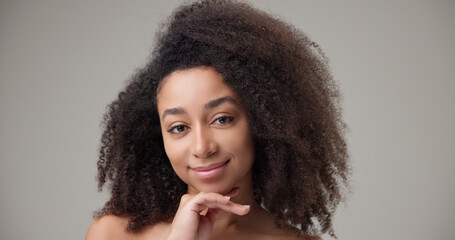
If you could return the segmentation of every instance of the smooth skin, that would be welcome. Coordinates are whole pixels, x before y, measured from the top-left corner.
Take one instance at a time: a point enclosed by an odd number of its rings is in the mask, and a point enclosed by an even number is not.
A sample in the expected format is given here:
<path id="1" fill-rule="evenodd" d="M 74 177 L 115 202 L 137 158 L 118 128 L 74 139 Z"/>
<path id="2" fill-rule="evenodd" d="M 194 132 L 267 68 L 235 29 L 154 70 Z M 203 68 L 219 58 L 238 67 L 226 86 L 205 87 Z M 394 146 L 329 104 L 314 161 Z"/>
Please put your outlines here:
<path id="1" fill-rule="evenodd" d="M 249 128 L 247 116 L 238 97 L 223 81 L 222 75 L 213 68 L 201 66 L 185 70 L 176 71 L 164 78 L 157 99 L 165 150 L 175 172 L 188 186 L 188 193 L 182 196 L 178 210 L 171 223 L 164 222 L 150 226 L 139 233 L 125 232 L 128 218 L 109 215 L 95 220 L 90 227 L 85 240 L 100 239 L 161 239 L 166 240 L 250 239 L 320 239 L 304 234 L 300 237 L 296 236 L 294 228 L 277 228 L 273 215 L 261 208 L 254 199 L 252 184 L 252 166 L 254 159 L 254 142 Z M 199 169 L 208 169 L 222 165 L 214 174 L 205 175 L 198 174 Z"/>

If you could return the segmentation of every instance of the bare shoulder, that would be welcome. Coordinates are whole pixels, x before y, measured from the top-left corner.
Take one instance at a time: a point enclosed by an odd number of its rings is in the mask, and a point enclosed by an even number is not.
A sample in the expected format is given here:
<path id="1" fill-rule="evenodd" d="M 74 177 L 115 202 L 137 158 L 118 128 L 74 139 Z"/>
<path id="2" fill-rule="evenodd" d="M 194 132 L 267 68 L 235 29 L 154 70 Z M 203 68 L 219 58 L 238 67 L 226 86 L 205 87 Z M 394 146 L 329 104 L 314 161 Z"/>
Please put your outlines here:
<path id="1" fill-rule="evenodd" d="M 105 215 L 98 218 L 93 221 L 88 230 L 85 240 L 93 240 L 97 239 L 99 240 L 108 239 L 128 239 L 127 236 L 126 227 L 128 222 L 128 218 L 111 215 Z"/>
<path id="2" fill-rule="evenodd" d="M 112 240 L 130 240 L 153 239 L 166 239 L 170 228 L 168 223 L 159 223 L 152 226 L 148 226 L 143 230 L 139 232 L 130 232 L 126 230 L 128 224 L 129 218 L 127 217 L 122 217 L 111 215 L 106 215 L 99 218 L 95 219 L 89 228 L 86 236 L 85 240 L 103 240 L 107 239 Z"/>
<path id="3" fill-rule="evenodd" d="M 261 236 L 254 239 L 259 239 L 264 240 L 262 239 L 273 240 L 280 240 L 284 239 L 289 240 L 323 240 L 316 236 L 311 235 L 299 229 L 294 226 L 278 221 L 276 219 L 272 214 L 264 210 L 262 211 L 262 215 L 261 219 L 263 219 L 262 223 L 260 224 L 260 228 L 257 228 L 261 234 Z"/>

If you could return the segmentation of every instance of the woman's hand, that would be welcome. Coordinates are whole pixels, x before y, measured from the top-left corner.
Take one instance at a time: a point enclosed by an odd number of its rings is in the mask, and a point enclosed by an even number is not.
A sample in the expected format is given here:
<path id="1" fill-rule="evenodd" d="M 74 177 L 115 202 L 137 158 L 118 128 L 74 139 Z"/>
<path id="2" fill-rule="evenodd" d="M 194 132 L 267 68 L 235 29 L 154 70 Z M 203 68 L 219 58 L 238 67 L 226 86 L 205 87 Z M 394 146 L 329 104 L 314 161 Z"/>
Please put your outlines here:
<path id="1" fill-rule="evenodd" d="M 238 189 L 235 189 L 225 196 L 215 193 L 204 193 L 202 192 L 195 195 L 190 194 L 186 194 L 182 196 L 179 207 L 172 223 L 172 225 L 168 240 L 205 240 L 209 239 L 211 233 L 217 216 L 222 211 L 228 212 L 239 215 L 244 215 L 248 213 L 251 208 L 247 205 L 242 205 L 231 202 L 230 197 L 238 194 Z M 204 215 L 199 214 L 203 211 L 207 209 L 208 207 L 207 213 Z"/>

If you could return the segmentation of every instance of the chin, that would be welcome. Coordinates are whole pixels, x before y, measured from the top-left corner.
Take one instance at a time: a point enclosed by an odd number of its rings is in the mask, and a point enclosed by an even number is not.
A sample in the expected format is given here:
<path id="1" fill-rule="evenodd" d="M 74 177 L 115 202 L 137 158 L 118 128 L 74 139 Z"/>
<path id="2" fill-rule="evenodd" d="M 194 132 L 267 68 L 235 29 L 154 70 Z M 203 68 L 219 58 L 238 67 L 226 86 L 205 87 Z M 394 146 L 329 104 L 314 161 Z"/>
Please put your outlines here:
<path id="1" fill-rule="evenodd" d="M 219 184 L 205 184 L 203 185 L 192 187 L 199 192 L 212 192 L 224 195 L 225 194 L 232 190 L 235 187 L 233 186 L 222 186 Z"/>

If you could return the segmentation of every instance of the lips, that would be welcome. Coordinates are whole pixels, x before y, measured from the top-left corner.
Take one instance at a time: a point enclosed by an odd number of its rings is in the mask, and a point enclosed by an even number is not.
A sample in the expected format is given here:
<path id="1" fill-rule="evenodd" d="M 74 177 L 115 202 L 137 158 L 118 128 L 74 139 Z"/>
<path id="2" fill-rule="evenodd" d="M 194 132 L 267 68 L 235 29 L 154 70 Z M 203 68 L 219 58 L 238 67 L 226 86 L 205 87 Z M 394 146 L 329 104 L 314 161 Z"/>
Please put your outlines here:
<path id="1" fill-rule="evenodd" d="M 204 179 L 216 177 L 216 176 L 220 175 L 229 161 L 228 159 L 228 161 L 220 163 L 212 164 L 208 166 L 204 166 L 195 168 L 191 168 L 197 176 Z"/>

